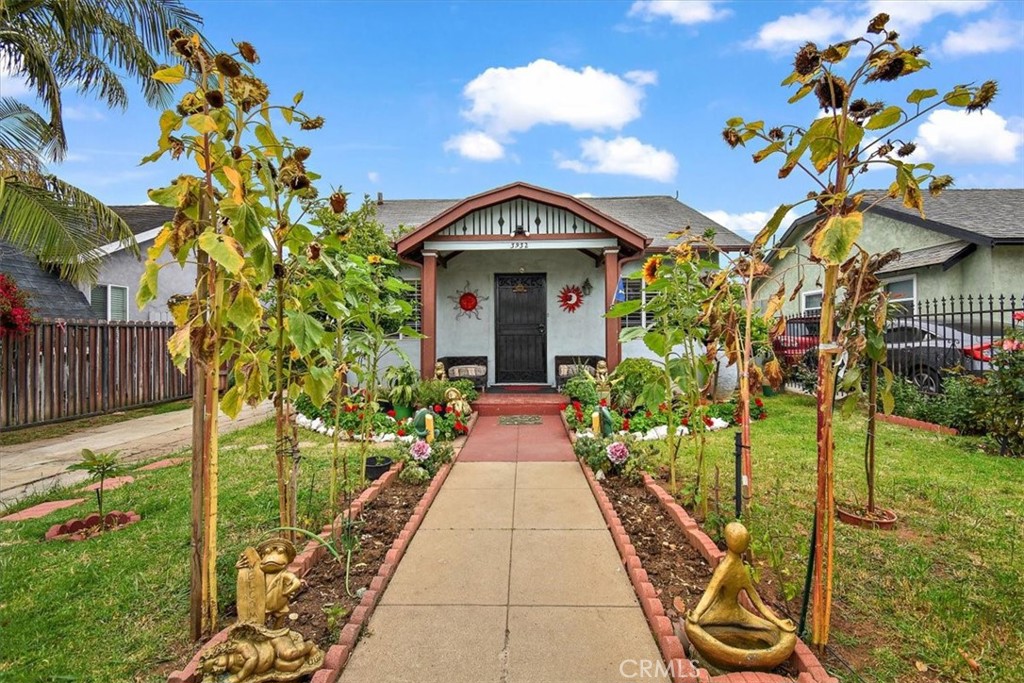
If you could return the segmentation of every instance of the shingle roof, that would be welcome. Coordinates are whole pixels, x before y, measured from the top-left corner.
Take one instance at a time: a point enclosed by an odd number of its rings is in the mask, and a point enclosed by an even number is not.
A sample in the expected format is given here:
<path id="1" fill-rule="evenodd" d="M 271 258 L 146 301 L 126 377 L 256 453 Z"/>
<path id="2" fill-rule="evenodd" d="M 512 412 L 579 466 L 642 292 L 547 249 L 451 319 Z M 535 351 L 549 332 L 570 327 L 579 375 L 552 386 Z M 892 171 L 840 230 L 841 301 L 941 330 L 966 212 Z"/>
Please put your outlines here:
<path id="1" fill-rule="evenodd" d="M 174 213 L 174 209 L 157 205 L 119 205 L 110 207 L 129 225 L 134 235 L 136 235 L 161 226 L 172 219 Z"/>
<path id="2" fill-rule="evenodd" d="M 961 257 L 974 250 L 977 246 L 961 240 L 924 248 L 902 252 L 898 259 L 878 271 L 879 274 L 886 275 L 928 266 L 941 265 L 947 268 L 956 263 Z"/>
<path id="3" fill-rule="evenodd" d="M 37 315 L 44 318 L 87 319 L 96 319 L 84 294 L 70 283 L 59 278 L 58 274 L 41 266 L 36 258 L 17 249 L 9 243 L 0 240 L 0 272 L 12 277 L 17 286 L 29 294 L 29 303 Z"/>
<path id="4" fill-rule="evenodd" d="M 881 213 L 943 232 L 943 228 L 949 228 L 966 234 L 949 233 L 972 242 L 997 243 L 1024 243 L 1024 189 L 949 189 L 934 197 L 925 196 L 925 218 L 923 224 L 917 210 L 905 208 L 901 201 L 887 199 L 875 208 Z M 872 191 L 868 194 L 878 195 L 882 191 Z"/>
<path id="5" fill-rule="evenodd" d="M 637 196 L 633 197 L 621 197 L 579 198 L 586 204 L 652 239 L 651 248 L 655 249 L 664 248 L 674 243 L 666 237 L 668 233 L 690 227 L 694 233 L 700 233 L 709 228 L 715 230 L 715 244 L 725 249 L 741 249 L 749 245 L 748 241 L 690 207 L 669 196 Z M 413 229 L 451 207 L 462 200 L 450 199 L 386 199 L 376 206 L 378 219 L 389 234 L 394 234 L 401 224 Z"/>

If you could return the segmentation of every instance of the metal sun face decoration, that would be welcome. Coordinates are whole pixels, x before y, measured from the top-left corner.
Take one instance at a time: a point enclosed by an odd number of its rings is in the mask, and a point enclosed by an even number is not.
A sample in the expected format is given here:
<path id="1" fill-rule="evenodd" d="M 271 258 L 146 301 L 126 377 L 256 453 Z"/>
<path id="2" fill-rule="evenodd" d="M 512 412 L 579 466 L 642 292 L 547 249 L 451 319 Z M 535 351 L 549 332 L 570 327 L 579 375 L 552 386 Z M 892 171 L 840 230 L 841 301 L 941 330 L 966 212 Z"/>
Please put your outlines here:
<path id="1" fill-rule="evenodd" d="M 558 295 L 559 306 L 566 312 L 573 313 L 582 306 L 584 299 L 584 294 L 580 287 L 576 285 L 565 285 Z"/>
<path id="2" fill-rule="evenodd" d="M 480 295 L 478 289 L 470 289 L 470 284 L 468 280 L 463 289 L 448 297 L 454 304 L 454 310 L 457 310 L 456 320 L 460 319 L 464 316 L 472 316 L 480 320 L 480 303 L 489 297 Z"/>

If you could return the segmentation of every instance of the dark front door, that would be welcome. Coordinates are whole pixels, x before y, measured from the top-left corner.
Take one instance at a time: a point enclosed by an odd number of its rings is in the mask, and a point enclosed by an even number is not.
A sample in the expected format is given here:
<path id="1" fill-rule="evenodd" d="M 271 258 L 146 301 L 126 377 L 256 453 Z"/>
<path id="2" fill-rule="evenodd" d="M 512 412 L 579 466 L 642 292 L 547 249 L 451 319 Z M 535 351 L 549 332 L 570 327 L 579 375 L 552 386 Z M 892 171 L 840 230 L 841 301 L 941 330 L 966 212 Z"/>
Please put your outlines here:
<path id="1" fill-rule="evenodd" d="M 547 383 L 546 343 L 546 278 L 544 274 L 497 274 L 496 279 L 496 354 L 495 377 L 497 383 Z"/>

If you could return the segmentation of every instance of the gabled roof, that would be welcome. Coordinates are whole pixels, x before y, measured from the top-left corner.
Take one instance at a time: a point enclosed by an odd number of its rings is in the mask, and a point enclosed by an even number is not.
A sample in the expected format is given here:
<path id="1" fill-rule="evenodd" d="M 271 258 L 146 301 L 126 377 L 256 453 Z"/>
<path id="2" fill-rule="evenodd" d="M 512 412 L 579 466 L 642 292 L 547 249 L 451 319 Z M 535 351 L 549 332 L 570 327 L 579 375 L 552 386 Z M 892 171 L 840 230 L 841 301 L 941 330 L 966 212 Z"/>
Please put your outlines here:
<path id="1" fill-rule="evenodd" d="M 174 209 L 157 205 L 113 205 L 109 207 L 119 215 L 128 225 L 135 237 L 137 243 L 141 244 L 156 237 L 166 222 L 172 220 L 174 213 Z M 120 242 L 111 242 L 96 249 L 93 253 L 99 257 L 105 256 L 123 249 L 128 245 Z"/>
<path id="2" fill-rule="evenodd" d="M 1024 189 L 947 189 L 937 197 L 925 196 L 925 219 L 915 210 L 904 207 L 901 200 L 886 198 L 869 212 L 911 224 L 977 246 L 987 246 L 1024 244 Z M 777 242 L 776 246 L 790 246 L 803 229 L 815 221 L 815 214 L 811 213 L 796 219 Z M 886 194 L 882 189 L 865 191 L 865 203 L 869 203 Z"/>
<path id="3" fill-rule="evenodd" d="M 947 270 L 977 249 L 977 245 L 960 240 L 948 243 L 902 252 L 897 260 L 892 262 L 878 271 L 879 275 L 890 275 L 929 266 L 941 265 L 943 271 Z"/>
<path id="4" fill-rule="evenodd" d="M 94 319 L 98 317 L 92 310 L 84 294 L 72 284 L 60 278 L 58 273 L 41 265 L 37 258 L 23 252 L 7 242 L 0 240 L 0 273 L 8 275 L 14 280 L 17 286 L 29 295 L 29 305 L 39 317 L 50 319 L 56 318 L 73 319 Z"/>
<path id="5" fill-rule="evenodd" d="M 527 187 L 575 202 L 576 211 L 592 210 L 642 236 L 648 242 L 647 249 L 662 250 L 675 243 L 666 235 L 689 227 L 698 234 L 710 228 L 714 231 L 716 244 L 725 250 L 741 250 L 749 247 L 749 242 L 701 213 L 669 196 L 589 197 L 579 198 L 521 183 L 516 183 L 475 197 L 479 197 L 515 186 Z M 387 199 L 376 206 L 377 218 L 389 234 L 396 235 L 401 226 L 417 229 L 443 214 L 449 218 L 445 223 L 451 222 L 451 209 L 469 200 L 445 199 Z"/>

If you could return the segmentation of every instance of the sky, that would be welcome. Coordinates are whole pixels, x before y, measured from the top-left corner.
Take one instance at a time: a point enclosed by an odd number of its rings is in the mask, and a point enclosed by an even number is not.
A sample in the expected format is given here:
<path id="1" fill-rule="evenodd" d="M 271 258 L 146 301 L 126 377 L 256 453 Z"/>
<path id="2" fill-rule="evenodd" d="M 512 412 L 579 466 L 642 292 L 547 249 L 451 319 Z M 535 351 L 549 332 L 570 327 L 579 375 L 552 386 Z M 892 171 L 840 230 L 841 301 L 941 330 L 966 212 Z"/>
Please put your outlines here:
<path id="1" fill-rule="evenodd" d="M 314 150 L 307 166 L 321 174 L 320 191 L 339 186 L 357 198 L 382 192 L 388 198 L 460 198 L 518 180 L 581 196 L 672 195 L 749 238 L 779 204 L 802 198 L 813 184 L 797 173 L 780 182 L 774 161 L 752 164 L 752 149 L 729 149 L 720 133 L 730 117 L 807 125 L 818 113 L 813 96 L 793 106 L 786 103 L 792 91 L 779 84 L 791 71 L 794 50 L 809 39 L 823 46 L 861 34 L 874 13 L 887 11 L 905 46 L 921 45 L 932 69 L 863 92 L 864 97 L 902 103 L 910 89 L 935 87 L 942 93 L 956 84 L 998 80 L 1000 93 L 988 111 L 969 115 L 943 107 L 909 128 L 907 136 L 919 145 L 913 159 L 932 161 L 960 187 L 1024 187 L 1024 5 L 1023 1 L 804 2 L 702 1 L 548 2 L 260 2 L 222 0 L 187 3 L 204 17 L 204 33 L 216 47 L 247 39 L 261 54 L 257 74 L 269 83 L 272 102 L 289 103 L 294 92 L 304 91 L 303 110 L 326 118 L 324 129 L 292 136 Z M 138 165 L 157 146 L 159 110 L 148 108 L 136 88 L 127 111 L 109 110 L 96 101 L 68 93 L 64 112 L 70 140 L 69 158 L 53 171 L 110 204 L 146 203 L 146 191 L 195 168 L 185 161 Z M 886 187 L 892 178 L 880 170 L 863 176 L 861 187 Z M 26 98 L 17 82 L 0 75 L 0 92 Z"/>

